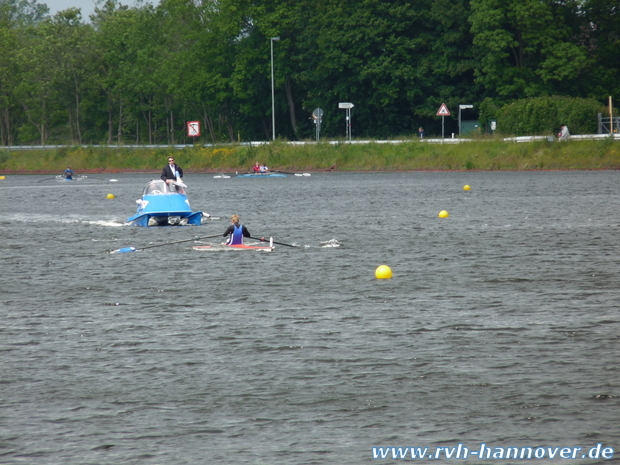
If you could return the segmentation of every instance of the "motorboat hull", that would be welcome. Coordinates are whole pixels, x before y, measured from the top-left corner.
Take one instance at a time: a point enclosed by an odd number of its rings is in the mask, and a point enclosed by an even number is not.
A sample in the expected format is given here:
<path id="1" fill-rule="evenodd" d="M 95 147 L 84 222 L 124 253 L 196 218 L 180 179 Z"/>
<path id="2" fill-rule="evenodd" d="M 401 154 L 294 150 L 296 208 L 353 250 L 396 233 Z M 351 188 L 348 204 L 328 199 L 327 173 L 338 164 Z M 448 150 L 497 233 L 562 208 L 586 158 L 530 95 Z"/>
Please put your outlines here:
<path id="1" fill-rule="evenodd" d="M 188 215 L 183 212 L 164 212 L 160 213 L 146 213 L 130 217 L 127 221 L 130 225 L 145 227 L 160 226 L 175 226 L 198 225 L 202 225 L 202 212 L 193 212 Z"/>
<path id="2" fill-rule="evenodd" d="M 135 202 L 138 204 L 137 213 L 127 219 L 127 223 L 131 225 L 146 227 L 159 226 L 173 226 L 202 225 L 203 212 L 199 211 L 192 211 L 188 198 L 183 187 L 168 184 L 160 180 L 155 180 L 150 182 L 145 186 L 142 197 Z"/>

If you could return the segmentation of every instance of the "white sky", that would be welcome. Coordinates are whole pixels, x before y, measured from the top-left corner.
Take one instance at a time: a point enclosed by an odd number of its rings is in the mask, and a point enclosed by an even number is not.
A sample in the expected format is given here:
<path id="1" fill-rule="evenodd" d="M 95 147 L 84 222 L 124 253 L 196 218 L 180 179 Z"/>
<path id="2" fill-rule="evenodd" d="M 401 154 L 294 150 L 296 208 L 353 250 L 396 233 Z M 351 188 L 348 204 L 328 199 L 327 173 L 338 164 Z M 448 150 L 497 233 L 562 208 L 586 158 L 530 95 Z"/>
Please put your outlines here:
<path id="1" fill-rule="evenodd" d="M 44 3 L 48 6 L 50 11 L 50 15 L 54 16 L 57 12 L 73 7 L 80 8 L 82 12 L 82 17 L 84 20 L 88 20 L 89 16 L 94 13 L 95 5 L 95 0 L 39 0 L 38 3 Z"/>
<path id="2" fill-rule="evenodd" d="M 38 0 L 38 3 L 44 3 L 48 6 L 50 15 L 53 16 L 58 12 L 72 7 L 81 8 L 82 16 L 83 21 L 88 21 L 90 15 L 94 14 L 96 0 Z M 136 4 L 136 0 L 120 0 L 120 3 L 124 5 L 133 6 Z M 143 0 L 143 4 L 147 3 L 158 4 L 158 0 L 150 1 L 152 0 Z"/>

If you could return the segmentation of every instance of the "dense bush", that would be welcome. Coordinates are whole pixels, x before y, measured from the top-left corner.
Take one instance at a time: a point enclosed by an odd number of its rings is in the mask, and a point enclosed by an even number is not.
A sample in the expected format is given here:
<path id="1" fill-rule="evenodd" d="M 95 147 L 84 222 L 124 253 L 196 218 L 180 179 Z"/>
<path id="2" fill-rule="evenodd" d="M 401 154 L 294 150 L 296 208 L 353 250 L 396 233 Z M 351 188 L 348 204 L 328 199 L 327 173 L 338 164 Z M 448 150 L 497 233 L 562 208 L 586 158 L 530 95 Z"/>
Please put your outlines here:
<path id="1" fill-rule="evenodd" d="M 517 135 L 557 134 L 562 124 L 566 124 L 572 134 L 593 134 L 597 132 L 598 113 L 605 114 L 606 108 L 597 101 L 593 99 L 574 98 L 568 97 L 552 96 L 518 100 L 501 108 L 497 115 L 498 130 L 503 134 Z"/>

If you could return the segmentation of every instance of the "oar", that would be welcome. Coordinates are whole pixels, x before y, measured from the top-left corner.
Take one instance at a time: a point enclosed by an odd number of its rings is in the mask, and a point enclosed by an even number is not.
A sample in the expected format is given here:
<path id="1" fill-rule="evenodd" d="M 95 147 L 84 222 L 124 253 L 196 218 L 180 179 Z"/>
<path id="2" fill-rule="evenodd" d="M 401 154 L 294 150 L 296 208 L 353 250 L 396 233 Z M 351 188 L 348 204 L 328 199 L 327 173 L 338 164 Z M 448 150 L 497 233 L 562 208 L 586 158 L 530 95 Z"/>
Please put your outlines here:
<path id="1" fill-rule="evenodd" d="M 88 179 L 100 180 L 104 181 L 113 182 L 118 182 L 118 179 L 106 179 L 94 177 L 88 177 Z"/>
<path id="2" fill-rule="evenodd" d="M 284 243 L 273 241 L 274 244 L 276 244 L 291 247 L 300 247 L 293 245 Z M 266 240 L 263 236 L 263 238 L 250 237 L 250 239 L 257 240 L 263 242 L 267 241 Z"/>
<path id="3" fill-rule="evenodd" d="M 109 252 L 111 253 L 126 253 L 138 251 L 156 247 L 192 241 L 196 241 L 202 239 L 220 237 L 222 234 L 218 234 L 214 235 L 200 237 L 197 237 L 190 239 L 171 242 L 160 244 L 142 247 L 141 248 L 129 247 L 122 248 L 115 250 Z"/>
<path id="4" fill-rule="evenodd" d="M 55 176 L 54 178 L 49 178 L 37 181 L 38 182 L 42 182 L 52 180 L 54 180 L 59 179 Z"/>
<path id="5" fill-rule="evenodd" d="M 298 176 L 311 176 L 311 173 L 298 173 L 279 171 L 273 170 L 270 172 L 285 174 L 293 175 Z"/>

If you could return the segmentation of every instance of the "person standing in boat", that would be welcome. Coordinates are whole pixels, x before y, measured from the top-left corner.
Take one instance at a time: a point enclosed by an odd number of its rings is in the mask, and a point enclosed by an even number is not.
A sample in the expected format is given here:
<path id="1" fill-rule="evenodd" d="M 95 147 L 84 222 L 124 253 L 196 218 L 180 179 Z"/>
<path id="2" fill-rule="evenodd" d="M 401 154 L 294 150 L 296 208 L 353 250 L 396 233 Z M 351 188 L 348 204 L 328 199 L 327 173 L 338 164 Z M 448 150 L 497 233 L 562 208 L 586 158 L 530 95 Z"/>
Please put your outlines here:
<path id="1" fill-rule="evenodd" d="M 162 171 L 161 178 L 164 182 L 169 183 L 183 177 L 183 171 L 181 167 L 175 164 L 175 160 L 174 157 L 168 157 L 168 164 L 164 167 Z"/>
<path id="2" fill-rule="evenodd" d="M 224 237 L 230 235 L 226 242 L 227 245 L 234 245 L 243 244 L 243 237 L 251 237 L 251 235 L 247 228 L 243 225 L 239 223 L 240 217 L 236 214 L 231 216 L 231 224 L 223 234 Z"/>
<path id="3" fill-rule="evenodd" d="M 65 179 L 70 180 L 74 179 L 73 178 L 73 174 L 74 174 L 71 168 L 69 167 L 67 167 L 67 168 L 64 172 Z"/>

